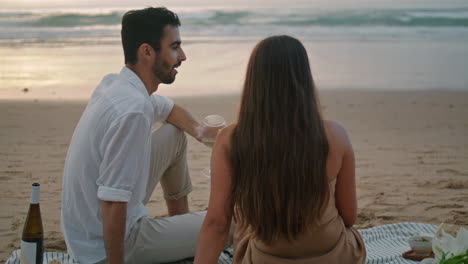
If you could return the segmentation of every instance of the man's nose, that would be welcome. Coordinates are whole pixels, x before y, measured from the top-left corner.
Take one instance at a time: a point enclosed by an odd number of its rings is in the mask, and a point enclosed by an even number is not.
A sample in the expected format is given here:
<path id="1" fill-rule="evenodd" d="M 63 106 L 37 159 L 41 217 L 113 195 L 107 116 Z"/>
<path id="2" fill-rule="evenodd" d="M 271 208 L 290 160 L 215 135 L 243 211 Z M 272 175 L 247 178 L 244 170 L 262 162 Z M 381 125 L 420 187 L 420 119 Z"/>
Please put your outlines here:
<path id="1" fill-rule="evenodd" d="M 186 60 L 187 59 L 184 51 L 181 47 L 180 50 L 181 51 L 179 55 L 179 61 L 181 61 L 181 62 Z"/>

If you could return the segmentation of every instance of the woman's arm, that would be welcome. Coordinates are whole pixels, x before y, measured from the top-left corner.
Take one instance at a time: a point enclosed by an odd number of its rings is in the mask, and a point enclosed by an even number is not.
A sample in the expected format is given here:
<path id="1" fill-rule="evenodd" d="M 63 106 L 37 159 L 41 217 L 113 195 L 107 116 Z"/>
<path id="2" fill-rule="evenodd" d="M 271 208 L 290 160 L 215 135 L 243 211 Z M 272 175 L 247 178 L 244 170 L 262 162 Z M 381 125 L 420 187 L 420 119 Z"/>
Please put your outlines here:
<path id="1" fill-rule="evenodd" d="M 207 264 L 216 263 L 223 249 L 228 237 L 233 212 L 233 208 L 227 208 L 230 204 L 230 198 L 232 171 L 229 159 L 229 151 L 233 125 L 223 128 L 218 136 L 212 152 L 211 165 L 211 187 L 208 211 L 201 229 L 197 245 L 195 260 L 194 264 Z"/>
<path id="2" fill-rule="evenodd" d="M 357 211 L 356 186 L 355 185 L 355 163 L 354 152 L 350 140 L 344 127 L 334 121 L 332 125 L 334 137 L 338 145 L 342 151 L 342 160 L 341 167 L 338 173 L 335 192 L 335 201 L 338 211 L 344 222 L 345 226 L 350 227 L 355 223 Z"/>

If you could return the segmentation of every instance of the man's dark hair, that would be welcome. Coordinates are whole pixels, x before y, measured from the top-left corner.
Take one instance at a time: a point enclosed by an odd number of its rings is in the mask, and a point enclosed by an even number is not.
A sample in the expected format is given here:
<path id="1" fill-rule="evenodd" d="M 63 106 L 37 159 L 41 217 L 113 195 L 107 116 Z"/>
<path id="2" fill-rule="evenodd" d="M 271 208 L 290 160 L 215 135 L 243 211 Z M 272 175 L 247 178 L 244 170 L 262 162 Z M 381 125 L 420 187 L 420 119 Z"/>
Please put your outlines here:
<path id="1" fill-rule="evenodd" d="M 159 7 L 157 8 L 151 7 L 139 10 L 133 10 L 126 12 L 122 19 L 122 23 L 121 36 L 125 59 L 125 63 L 136 64 L 137 60 L 137 51 L 140 46 L 145 43 L 149 44 L 157 51 L 161 48 L 160 43 L 164 33 L 164 29 L 166 25 L 180 26 L 181 24 L 177 15 L 164 7 Z"/>

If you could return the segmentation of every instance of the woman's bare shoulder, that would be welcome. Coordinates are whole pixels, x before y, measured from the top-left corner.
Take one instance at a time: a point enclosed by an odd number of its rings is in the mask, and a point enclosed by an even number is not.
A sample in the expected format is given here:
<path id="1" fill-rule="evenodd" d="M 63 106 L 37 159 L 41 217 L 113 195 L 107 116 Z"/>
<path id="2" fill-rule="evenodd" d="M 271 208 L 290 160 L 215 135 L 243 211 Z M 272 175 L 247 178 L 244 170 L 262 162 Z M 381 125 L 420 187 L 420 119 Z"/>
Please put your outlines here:
<path id="1" fill-rule="evenodd" d="M 236 124 L 234 123 L 227 126 L 220 131 L 217 137 L 217 142 L 218 142 L 224 145 L 230 145 L 232 134 L 236 126 Z"/>
<path id="2" fill-rule="evenodd" d="M 350 145 L 350 141 L 347 130 L 345 128 L 340 122 L 332 120 L 324 120 L 324 126 L 327 134 L 328 140 L 332 143 L 347 145 Z"/>
<path id="3" fill-rule="evenodd" d="M 220 131 L 219 136 L 228 136 L 232 135 L 234 128 L 235 130 L 236 124 L 234 123 L 232 124 L 230 124 L 224 128 Z"/>

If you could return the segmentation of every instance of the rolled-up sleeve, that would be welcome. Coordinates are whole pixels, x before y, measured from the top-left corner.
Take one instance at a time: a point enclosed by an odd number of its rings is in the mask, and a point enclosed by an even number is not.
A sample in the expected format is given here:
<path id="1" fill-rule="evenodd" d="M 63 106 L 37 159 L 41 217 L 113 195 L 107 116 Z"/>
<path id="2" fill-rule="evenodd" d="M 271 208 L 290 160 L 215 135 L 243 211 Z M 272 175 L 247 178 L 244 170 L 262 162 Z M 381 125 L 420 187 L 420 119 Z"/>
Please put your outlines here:
<path id="1" fill-rule="evenodd" d="M 153 122 L 162 122 L 166 121 L 173 108 L 174 104 L 174 102 L 170 99 L 164 96 L 158 95 L 157 95 L 153 93 L 151 96 L 151 100 L 154 112 L 154 118 Z"/>
<path id="2" fill-rule="evenodd" d="M 128 202 L 131 198 L 133 189 L 138 181 L 147 178 L 147 169 L 144 165 L 150 154 L 151 147 L 150 146 L 151 139 L 150 134 L 150 123 L 143 113 L 130 113 L 120 118 L 113 122 L 104 135 L 99 147 L 102 159 L 99 169 L 99 176 L 96 182 L 98 186 L 98 190 L 97 195 L 100 200 L 123 202 Z"/>

